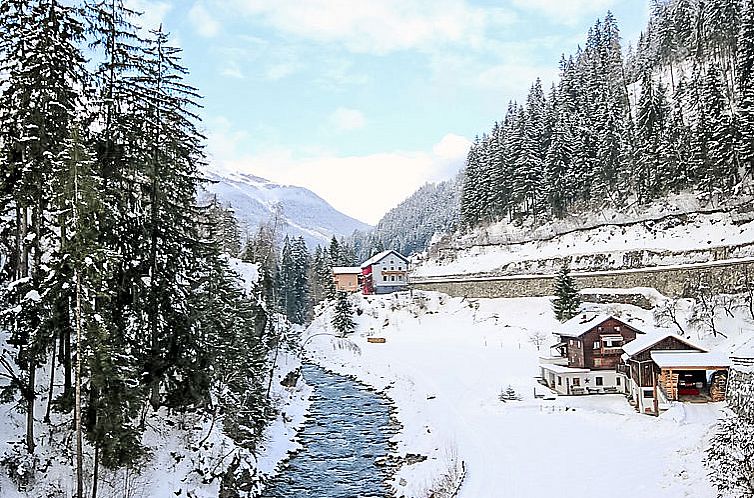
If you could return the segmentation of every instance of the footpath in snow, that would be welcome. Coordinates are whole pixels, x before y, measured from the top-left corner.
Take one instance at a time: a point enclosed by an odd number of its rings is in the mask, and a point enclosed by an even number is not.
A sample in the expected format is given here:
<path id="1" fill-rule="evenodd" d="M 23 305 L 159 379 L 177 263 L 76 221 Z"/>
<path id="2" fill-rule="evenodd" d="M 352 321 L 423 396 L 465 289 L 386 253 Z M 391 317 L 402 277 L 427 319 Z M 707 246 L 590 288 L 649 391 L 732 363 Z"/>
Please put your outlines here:
<path id="1" fill-rule="evenodd" d="M 404 428 L 395 436 L 399 456 L 422 455 L 428 459 L 413 458 L 399 470 L 392 482 L 396 497 L 423 498 L 449 474 L 457 479 L 462 461 L 467 471 L 459 496 L 463 498 L 532 497 L 572 496 L 591 497 L 716 497 L 701 461 L 706 442 L 722 408 L 720 404 L 678 405 L 658 418 L 637 414 L 622 395 L 564 397 L 548 400 L 533 397 L 547 390 L 536 382 L 538 351 L 529 339 L 537 334 L 550 334 L 557 326 L 546 298 L 479 300 L 471 301 L 432 293 L 405 293 L 386 296 L 353 296 L 361 312 L 357 319 L 357 331 L 348 338 L 358 347 L 343 347 L 342 342 L 326 336 L 314 337 L 307 346 L 308 355 L 316 362 L 339 373 L 352 375 L 383 392 L 397 405 L 397 416 Z M 307 334 L 331 332 L 329 310 L 314 320 Z M 498 396 L 510 386 L 522 400 L 502 402 Z M 385 344 L 367 343 L 369 336 L 386 338 Z"/>

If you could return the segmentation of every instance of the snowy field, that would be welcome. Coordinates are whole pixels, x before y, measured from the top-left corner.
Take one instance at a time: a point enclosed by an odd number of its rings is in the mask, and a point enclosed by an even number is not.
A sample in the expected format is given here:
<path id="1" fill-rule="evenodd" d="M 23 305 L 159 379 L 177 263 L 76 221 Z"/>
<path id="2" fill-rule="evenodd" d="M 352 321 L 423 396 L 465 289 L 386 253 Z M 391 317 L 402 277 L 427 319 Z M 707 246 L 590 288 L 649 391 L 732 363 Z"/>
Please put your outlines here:
<path id="1" fill-rule="evenodd" d="M 353 296 L 361 311 L 356 332 L 350 337 L 360 353 L 328 336 L 314 337 L 306 349 L 315 361 L 339 373 L 350 374 L 379 389 L 383 389 L 398 407 L 398 417 L 404 427 L 396 438 L 400 454 L 426 455 L 428 460 L 403 467 L 393 481 L 397 496 L 425 497 L 439 477 L 464 461 L 467 475 L 459 496 L 465 498 L 583 496 L 588 497 L 715 497 L 715 492 L 707 482 L 702 457 L 711 428 L 723 410 L 721 404 L 677 405 L 658 418 L 636 413 L 621 394 L 544 399 L 533 395 L 547 392 L 536 380 L 539 353 L 529 338 L 537 333 L 550 334 L 557 326 L 547 299 L 533 298 L 466 301 L 434 293 L 416 293 L 413 299 L 407 293 L 381 297 Z M 332 332 L 327 311 L 313 322 L 307 333 Z M 510 385 L 523 400 L 501 402 L 498 395 Z M 385 344 L 367 343 L 367 336 L 386 337 Z M 652 321 L 648 313 L 632 307 L 633 313 Z"/>

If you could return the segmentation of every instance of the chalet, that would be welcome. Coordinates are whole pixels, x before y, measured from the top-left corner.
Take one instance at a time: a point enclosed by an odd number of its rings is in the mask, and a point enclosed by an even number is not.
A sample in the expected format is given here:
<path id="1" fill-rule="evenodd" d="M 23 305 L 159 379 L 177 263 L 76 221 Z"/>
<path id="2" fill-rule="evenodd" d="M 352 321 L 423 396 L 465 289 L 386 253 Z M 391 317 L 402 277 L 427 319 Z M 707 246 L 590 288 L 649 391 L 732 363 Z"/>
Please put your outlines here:
<path id="1" fill-rule="evenodd" d="M 359 290 L 359 282 L 362 271 L 360 267 L 333 267 L 333 278 L 336 291 L 351 292 L 355 292 Z"/>
<path id="2" fill-rule="evenodd" d="M 560 394 L 627 393 L 626 375 L 616 369 L 620 365 L 623 345 L 632 341 L 645 333 L 627 318 L 621 319 L 609 314 L 596 315 L 587 313 L 579 315 L 564 323 L 555 334 L 560 341 L 550 349 L 556 352 L 553 356 L 540 359 L 541 377 L 548 386 Z"/>
<path id="3" fill-rule="evenodd" d="M 618 369 L 629 377 L 629 394 L 636 407 L 641 413 L 656 414 L 667 408 L 672 401 L 690 401 L 699 402 L 724 400 L 730 359 L 721 354 L 713 353 L 670 331 L 655 331 L 623 346 L 622 364 Z"/>
<path id="4" fill-rule="evenodd" d="M 364 294 L 385 294 L 407 289 L 409 260 L 399 253 L 393 250 L 389 250 L 380 253 L 367 260 L 361 266 L 362 280 L 362 290 Z"/>

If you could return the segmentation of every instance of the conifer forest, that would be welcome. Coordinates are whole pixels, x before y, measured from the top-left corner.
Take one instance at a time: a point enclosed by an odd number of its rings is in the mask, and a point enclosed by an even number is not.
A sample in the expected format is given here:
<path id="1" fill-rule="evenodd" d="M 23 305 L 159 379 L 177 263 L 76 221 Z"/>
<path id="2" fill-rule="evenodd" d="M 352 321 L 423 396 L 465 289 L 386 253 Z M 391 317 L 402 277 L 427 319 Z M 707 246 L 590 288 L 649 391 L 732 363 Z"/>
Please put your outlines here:
<path id="1" fill-rule="evenodd" d="M 226 430 L 241 447 L 254 448 L 269 417 L 268 353 L 278 345 L 279 335 L 270 318 L 274 306 L 264 288 L 244 289 L 225 255 L 235 235 L 227 212 L 217 205 L 197 205 L 196 196 L 204 154 L 197 113 L 202 101 L 181 61 L 181 53 L 163 28 L 147 32 L 137 28 L 138 16 L 121 0 L 99 0 L 73 4 L 56 0 L 11 0 L 0 3 L 0 218 L 0 328 L 5 331 L 0 358 L 1 400 L 26 413 L 26 425 L 19 428 L 16 455 L 3 455 L 3 465 L 24 486 L 47 465 L 35 454 L 35 446 L 44 433 L 68 426 L 76 441 L 71 459 L 78 481 L 78 496 L 82 496 L 82 475 L 95 476 L 87 495 L 96 496 L 98 470 L 137 469 L 147 455 L 142 436 L 153 413 L 222 413 Z"/>
<path id="2" fill-rule="evenodd" d="M 510 102 L 504 118 L 476 140 L 469 153 L 461 203 L 462 223 L 469 227 L 488 222 L 527 217 L 543 220 L 558 219 L 575 210 L 641 204 L 684 189 L 693 189 L 709 203 L 735 194 L 754 171 L 754 2 L 722 0 L 654 0 L 648 26 L 634 47 L 622 47 L 619 27 L 611 13 L 592 26 L 584 45 L 574 54 L 561 58 L 559 82 L 546 89 L 538 79 L 532 84 L 525 103 Z"/>

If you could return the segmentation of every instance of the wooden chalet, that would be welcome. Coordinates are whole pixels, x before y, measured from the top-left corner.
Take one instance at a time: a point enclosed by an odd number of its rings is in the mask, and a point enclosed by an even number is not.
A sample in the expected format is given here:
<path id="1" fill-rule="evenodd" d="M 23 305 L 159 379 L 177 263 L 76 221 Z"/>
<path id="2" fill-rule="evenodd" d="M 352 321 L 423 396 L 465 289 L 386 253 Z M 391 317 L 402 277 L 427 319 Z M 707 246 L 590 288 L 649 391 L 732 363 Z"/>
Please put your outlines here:
<path id="1" fill-rule="evenodd" d="M 730 359 L 721 354 L 713 353 L 670 331 L 655 331 L 647 335 L 623 346 L 622 364 L 618 369 L 630 378 L 629 394 L 640 412 L 657 415 L 673 401 L 692 401 L 696 402 L 721 401 L 725 399 L 728 371 L 731 364 Z"/>
<path id="2" fill-rule="evenodd" d="M 638 324 L 632 323 L 628 318 L 622 319 L 610 314 L 585 313 L 577 316 L 566 322 L 554 333 L 560 341 L 550 348 L 557 353 L 549 358 L 540 358 L 541 377 L 547 385 L 561 394 L 583 394 L 627 392 L 626 375 L 618 370 L 623 352 L 622 347 L 644 333 Z"/>

